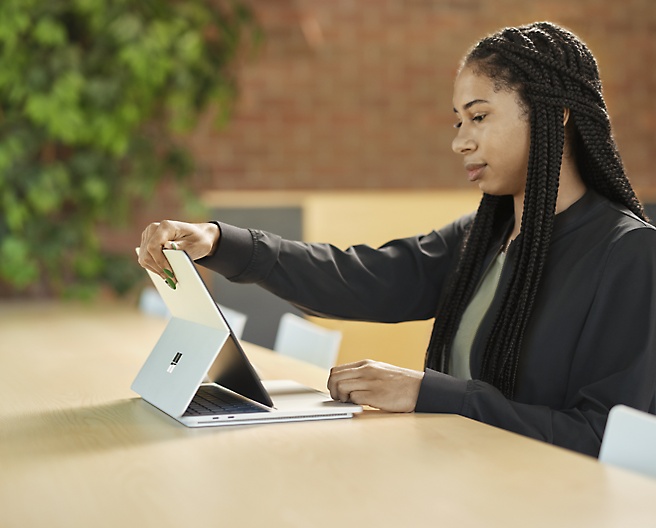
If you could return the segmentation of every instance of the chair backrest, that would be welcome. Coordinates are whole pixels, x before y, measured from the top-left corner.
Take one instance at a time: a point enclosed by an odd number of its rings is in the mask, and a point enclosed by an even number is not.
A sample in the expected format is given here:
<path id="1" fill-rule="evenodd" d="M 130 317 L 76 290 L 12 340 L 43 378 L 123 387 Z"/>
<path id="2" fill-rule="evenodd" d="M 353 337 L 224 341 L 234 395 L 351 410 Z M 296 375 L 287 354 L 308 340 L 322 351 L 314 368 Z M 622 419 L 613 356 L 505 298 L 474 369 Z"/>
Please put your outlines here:
<path id="1" fill-rule="evenodd" d="M 248 317 L 247 315 L 243 313 L 233 309 L 217 303 L 217 305 L 223 314 L 233 332 L 239 340 L 240 338 L 241 340 Z"/>
<path id="2" fill-rule="evenodd" d="M 602 442 L 599 458 L 601 462 L 631 470 L 656 478 L 656 416 L 622 405 L 617 405 L 611 409 Z"/>
<path id="3" fill-rule="evenodd" d="M 326 369 L 329 369 L 335 365 L 343 333 L 337 330 L 329 330 L 291 313 L 285 313 L 281 318 L 273 348 L 276 352 L 308 362 Z"/>
<path id="4" fill-rule="evenodd" d="M 167 319 L 170 318 L 171 314 L 159 293 L 154 287 L 148 286 L 143 289 L 139 298 L 139 310 L 143 313 L 150 316 L 163 318 Z"/>

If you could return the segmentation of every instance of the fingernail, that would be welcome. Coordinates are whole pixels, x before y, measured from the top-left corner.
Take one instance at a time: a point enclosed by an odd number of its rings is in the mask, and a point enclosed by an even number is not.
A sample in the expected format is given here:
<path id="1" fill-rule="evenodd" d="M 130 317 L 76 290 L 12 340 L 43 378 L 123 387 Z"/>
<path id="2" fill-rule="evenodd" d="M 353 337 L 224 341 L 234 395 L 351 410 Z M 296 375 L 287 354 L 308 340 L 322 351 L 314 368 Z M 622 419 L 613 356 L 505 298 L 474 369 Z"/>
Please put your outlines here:
<path id="1" fill-rule="evenodd" d="M 165 281 L 171 289 L 175 290 L 176 289 L 176 285 L 174 281 L 170 278 L 166 278 Z"/>
<path id="2" fill-rule="evenodd" d="M 167 269 L 163 269 L 164 273 L 170 278 L 172 278 L 174 277 L 173 272 Z"/>

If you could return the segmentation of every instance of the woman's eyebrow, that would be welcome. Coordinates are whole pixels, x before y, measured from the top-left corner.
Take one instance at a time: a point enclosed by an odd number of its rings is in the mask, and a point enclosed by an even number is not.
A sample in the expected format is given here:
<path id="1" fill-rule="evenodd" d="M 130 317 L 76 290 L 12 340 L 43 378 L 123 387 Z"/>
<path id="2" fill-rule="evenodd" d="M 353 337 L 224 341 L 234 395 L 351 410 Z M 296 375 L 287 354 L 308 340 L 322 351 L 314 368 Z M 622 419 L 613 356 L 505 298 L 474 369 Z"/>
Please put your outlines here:
<path id="1" fill-rule="evenodd" d="M 479 99 L 475 99 L 465 104 L 463 107 L 464 110 L 467 110 L 473 106 L 477 104 L 489 103 L 489 101 L 487 100 Z M 458 111 L 454 106 L 453 111 L 458 114 Z"/>

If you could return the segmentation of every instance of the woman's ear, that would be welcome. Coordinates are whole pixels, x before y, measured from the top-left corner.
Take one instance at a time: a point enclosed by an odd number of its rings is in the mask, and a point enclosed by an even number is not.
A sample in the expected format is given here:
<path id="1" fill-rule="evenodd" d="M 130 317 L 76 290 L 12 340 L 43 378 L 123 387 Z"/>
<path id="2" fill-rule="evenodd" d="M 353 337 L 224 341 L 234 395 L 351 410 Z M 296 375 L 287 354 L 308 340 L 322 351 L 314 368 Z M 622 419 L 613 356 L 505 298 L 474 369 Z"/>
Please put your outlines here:
<path id="1" fill-rule="evenodd" d="M 574 126 L 574 122 L 569 122 L 570 115 L 571 113 L 569 108 L 565 108 L 563 113 L 564 135 L 565 133 L 564 149 L 563 154 L 566 159 L 573 156 L 573 145 L 575 133 Z"/>

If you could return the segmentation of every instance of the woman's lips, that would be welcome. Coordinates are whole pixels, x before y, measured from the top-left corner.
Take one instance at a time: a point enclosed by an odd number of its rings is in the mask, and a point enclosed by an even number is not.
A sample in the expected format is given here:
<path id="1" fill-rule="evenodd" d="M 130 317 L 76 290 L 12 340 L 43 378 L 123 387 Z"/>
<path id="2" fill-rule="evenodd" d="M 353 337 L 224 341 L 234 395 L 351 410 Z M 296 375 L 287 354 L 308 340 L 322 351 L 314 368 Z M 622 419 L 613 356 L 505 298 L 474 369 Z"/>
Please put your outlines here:
<path id="1" fill-rule="evenodd" d="M 483 171 L 487 164 L 471 164 L 466 164 L 465 169 L 467 173 L 468 179 L 470 182 L 474 182 L 480 179 L 481 175 Z"/>

